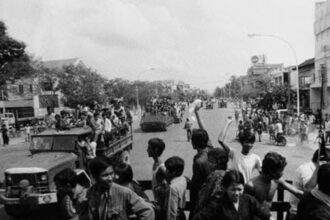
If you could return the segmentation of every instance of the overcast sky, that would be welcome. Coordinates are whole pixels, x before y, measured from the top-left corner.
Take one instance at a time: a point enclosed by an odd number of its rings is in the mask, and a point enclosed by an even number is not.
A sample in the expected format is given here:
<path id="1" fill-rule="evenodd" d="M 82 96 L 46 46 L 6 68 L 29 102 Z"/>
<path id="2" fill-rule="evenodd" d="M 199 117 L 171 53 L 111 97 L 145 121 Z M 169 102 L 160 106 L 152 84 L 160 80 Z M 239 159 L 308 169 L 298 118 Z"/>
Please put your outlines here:
<path id="1" fill-rule="evenodd" d="M 283 63 L 287 65 L 295 65 L 295 60 L 291 50 L 285 43 L 277 39 L 264 37 L 250 38 L 246 35 L 250 33 L 270 34 L 279 36 L 291 43 L 297 54 L 298 64 L 314 56 L 314 39 L 313 28 L 315 0 L 132 0 L 0 0 L 0 19 L 6 23 L 9 34 L 13 37 L 26 43 L 28 52 L 43 60 L 60 59 L 79 57 L 86 65 L 95 69 L 101 74 L 109 78 L 121 77 L 131 80 L 139 80 L 171 79 L 182 80 L 194 86 L 213 91 L 216 86 L 225 84 L 231 75 L 245 75 L 250 63 L 251 55 L 266 54 L 268 63 Z"/>

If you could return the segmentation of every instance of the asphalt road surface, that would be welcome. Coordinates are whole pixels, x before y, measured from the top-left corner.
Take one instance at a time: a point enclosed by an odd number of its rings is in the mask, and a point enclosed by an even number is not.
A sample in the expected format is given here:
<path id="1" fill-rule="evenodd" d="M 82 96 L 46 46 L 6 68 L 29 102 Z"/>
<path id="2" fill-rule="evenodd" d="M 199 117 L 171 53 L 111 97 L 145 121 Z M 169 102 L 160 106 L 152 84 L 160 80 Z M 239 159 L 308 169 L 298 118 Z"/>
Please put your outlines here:
<path id="1" fill-rule="evenodd" d="M 191 178 L 192 170 L 192 163 L 193 157 L 196 153 L 192 148 L 191 143 L 187 142 L 185 130 L 183 128 L 184 123 L 171 125 L 166 132 L 155 132 L 145 133 L 140 130 L 138 118 L 133 123 L 134 137 L 134 143 L 130 158 L 134 173 L 135 179 L 142 180 L 151 180 L 151 175 L 152 159 L 147 157 L 147 143 L 150 138 L 157 137 L 162 139 L 166 142 L 166 147 L 162 156 L 163 160 L 175 155 L 181 157 L 186 161 L 184 175 Z M 268 135 L 264 135 L 261 142 L 256 142 L 252 151 L 263 158 L 266 153 L 270 151 L 275 151 L 281 154 L 287 158 L 288 164 L 284 173 L 285 179 L 292 179 L 295 170 L 301 163 L 310 160 L 316 147 L 313 143 L 315 137 L 310 133 L 310 144 L 306 144 L 302 146 L 296 144 L 296 138 L 288 137 L 288 143 L 286 147 L 281 147 L 270 144 Z M 234 116 L 234 109 L 216 109 L 201 109 L 200 114 L 214 146 L 219 146 L 216 140 L 219 132 L 225 123 L 225 120 L 229 115 Z M 0 149 L 0 181 L 3 181 L 3 171 L 10 166 L 10 164 L 22 157 L 29 155 L 27 146 L 23 144 L 15 144 L 15 145 Z M 22 219 L 51 220 L 61 219 L 53 207 L 44 207 L 29 217 L 22 218 Z M 229 146 L 240 151 L 240 146 L 235 139 L 236 129 L 235 122 L 233 122 L 228 132 L 226 139 Z M 0 219 L 5 220 L 14 219 L 7 216 L 2 205 L 0 207 Z M 189 117 L 188 110 L 185 116 Z M 198 127 L 195 121 L 194 127 Z"/>

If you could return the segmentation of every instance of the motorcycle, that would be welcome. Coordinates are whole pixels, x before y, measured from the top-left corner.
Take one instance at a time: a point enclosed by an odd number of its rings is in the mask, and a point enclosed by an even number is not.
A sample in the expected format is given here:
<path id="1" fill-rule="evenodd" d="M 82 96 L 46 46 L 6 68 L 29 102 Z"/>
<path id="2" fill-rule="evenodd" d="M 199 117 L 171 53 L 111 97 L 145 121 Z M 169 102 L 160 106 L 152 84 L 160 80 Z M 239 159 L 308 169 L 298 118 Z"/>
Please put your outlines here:
<path id="1" fill-rule="evenodd" d="M 271 140 L 275 142 L 273 143 L 280 146 L 286 146 L 287 141 L 284 135 L 282 134 L 279 135 L 275 135 L 275 133 L 272 133 L 271 136 Z"/>

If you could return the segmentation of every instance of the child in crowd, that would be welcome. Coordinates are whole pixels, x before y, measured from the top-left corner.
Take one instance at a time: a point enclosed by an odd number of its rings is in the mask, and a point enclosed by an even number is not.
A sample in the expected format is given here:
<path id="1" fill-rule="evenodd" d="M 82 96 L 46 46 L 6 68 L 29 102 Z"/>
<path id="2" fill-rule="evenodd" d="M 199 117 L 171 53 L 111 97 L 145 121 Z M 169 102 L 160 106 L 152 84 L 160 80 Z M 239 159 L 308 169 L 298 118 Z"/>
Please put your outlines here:
<path id="1" fill-rule="evenodd" d="M 185 203 L 185 194 L 187 186 L 187 182 L 186 177 L 182 176 L 184 169 L 184 160 L 177 156 L 173 156 L 165 161 L 166 173 L 167 180 L 169 183 L 169 191 L 167 200 L 166 213 L 166 220 L 185 220 L 186 218 L 184 213 Z"/>
<path id="2" fill-rule="evenodd" d="M 168 184 L 166 180 L 166 171 L 165 164 L 162 162 L 161 157 L 162 154 L 165 149 L 165 144 L 163 140 L 158 138 L 153 138 L 148 141 L 148 146 L 147 150 L 148 156 L 152 158 L 154 162 L 152 169 L 152 190 L 154 198 L 156 216 L 157 220 L 160 219 L 165 219 L 165 203 L 166 195 L 168 194 L 169 188 Z"/>
<path id="3" fill-rule="evenodd" d="M 270 209 L 271 204 L 276 191 L 280 185 L 287 190 L 299 198 L 304 193 L 300 190 L 299 190 L 287 182 L 282 178 L 284 169 L 287 163 L 285 158 L 279 154 L 275 152 L 270 152 L 266 154 L 262 164 L 262 170 L 261 174 L 253 178 L 246 184 L 244 189 L 245 193 L 249 194 L 257 199 L 266 209 Z"/>
<path id="4" fill-rule="evenodd" d="M 229 147 L 224 143 L 224 139 L 228 128 L 232 122 L 231 118 L 227 118 L 225 127 L 223 129 L 220 133 L 218 138 L 218 142 L 229 155 L 229 160 L 228 167 L 229 169 L 238 170 L 242 173 L 246 184 L 250 180 L 254 171 L 260 172 L 261 168 L 261 160 L 259 156 L 250 152 L 253 147 L 255 140 L 255 136 L 253 132 L 250 127 L 244 128 L 244 130 L 240 131 L 239 136 L 239 141 L 242 147 L 241 152 L 235 151 Z"/>
<path id="5" fill-rule="evenodd" d="M 139 184 L 133 177 L 133 172 L 132 168 L 129 164 L 125 163 L 121 163 L 115 167 L 115 171 L 116 177 L 115 182 L 130 189 L 136 193 L 138 195 L 147 201 L 149 201 L 149 199 L 145 193 L 142 188 Z"/>

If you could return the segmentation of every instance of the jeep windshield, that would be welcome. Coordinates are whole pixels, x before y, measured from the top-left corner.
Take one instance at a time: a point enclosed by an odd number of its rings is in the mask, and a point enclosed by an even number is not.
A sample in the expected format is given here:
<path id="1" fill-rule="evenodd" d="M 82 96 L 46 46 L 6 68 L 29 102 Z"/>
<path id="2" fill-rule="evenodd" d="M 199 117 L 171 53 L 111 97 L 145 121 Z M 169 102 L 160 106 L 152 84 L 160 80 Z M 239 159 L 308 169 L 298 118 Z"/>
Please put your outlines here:
<path id="1" fill-rule="evenodd" d="M 75 149 L 75 142 L 77 138 L 76 136 L 34 136 L 32 139 L 30 147 L 30 151 L 74 151 Z"/>

